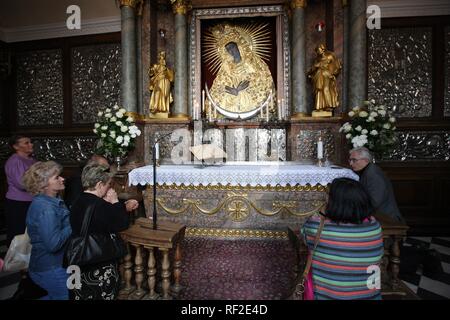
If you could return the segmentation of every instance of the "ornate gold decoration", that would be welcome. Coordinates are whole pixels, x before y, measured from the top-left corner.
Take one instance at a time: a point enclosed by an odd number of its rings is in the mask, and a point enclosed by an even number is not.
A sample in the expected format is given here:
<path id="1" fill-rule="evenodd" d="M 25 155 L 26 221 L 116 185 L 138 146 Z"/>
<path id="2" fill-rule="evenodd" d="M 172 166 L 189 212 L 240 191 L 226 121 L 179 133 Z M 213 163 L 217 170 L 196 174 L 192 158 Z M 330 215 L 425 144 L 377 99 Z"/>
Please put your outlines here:
<path id="1" fill-rule="evenodd" d="M 201 207 L 202 201 L 198 199 L 182 199 L 182 207 L 176 209 L 168 207 L 165 197 L 157 197 L 156 200 L 157 204 L 165 211 L 171 215 L 179 215 L 191 210 L 194 212 L 198 211 L 203 214 L 208 215 L 215 215 L 225 206 L 227 206 L 227 210 L 230 216 L 233 221 L 243 221 L 248 216 L 250 206 L 259 214 L 266 216 L 274 216 L 284 211 L 291 215 L 299 217 L 307 217 L 319 211 L 325 203 L 322 201 L 313 201 L 314 208 L 312 210 L 304 212 L 293 212 L 292 202 L 274 202 L 272 205 L 275 211 L 267 211 L 258 207 L 253 201 L 249 200 L 246 194 L 241 195 L 233 193 L 229 193 L 222 201 L 221 200 L 215 208 L 209 210 Z M 173 199 L 166 199 L 173 203 Z"/>
<path id="2" fill-rule="evenodd" d="M 326 50 L 325 44 L 321 44 L 316 49 L 317 56 L 312 67 L 308 72 L 308 77 L 312 79 L 314 88 L 315 102 L 315 110 L 311 116 L 332 116 L 331 110 L 339 106 L 339 101 L 336 83 L 336 78 L 342 68 L 340 60 L 336 58 L 333 52 Z"/>
<path id="3" fill-rule="evenodd" d="M 182 113 L 177 113 L 179 114 L 175 114 L 171 115 L 171 118 L 175 118 L 189 120 L 191 117 L 189 115 Z"/>
<path id="4" fill-rule="evenodd" d="M 349 1 L 347 0 L 342 0 L 342 6 L 345 7 L 349 5 Z"/>
<path id="5" fill-rule="evenodd" d="M 172 69 L 167 68 L 166 63 L 165 57 L 166 57 L 165 51 L 161 51 L 159 54 L 159 60 L 157 64 L 154 64 L 150 67 L 148 72 L 149 76 L 149 84 L 148 89 L 152 92 L 149 104 L 149 108 L 152 118 L 168 118 L 170 102 L 171 104 L 173 102 L 173 98 L 171 92 L 171 84 L 174 80 L 174 73 Z"/>
<path id="6" fill-rule="evenodd" d="M 259 185 L 253 186 L 248 185 L 246 186 L 233 186 L 229 184 L 225 185 L 209 185 L 205 186 L 201 184 L 197 186 L 180 184 L 182 185 L 170 184 L 172 185 L 162 184 L 163 185 L 158 185 L 158 189 L 165 190 L 184 190 L 193 191 L 191 190 L 200 191 L 208 190 L 213 191 L 246 191 L 244 192 L 253 191 L 262 191 L 285 192 L 328 192 L 328 186 L 317 185 L 313 186 L 309 185 L 303 185 L 289 186 L 291 185 L 283 186 L 263 186 Z"/>
<path id="7" fill-rule="evenodd" d="M 240 200 L 232 200 L 228 205 L 228 206 L 227 210 L 231 219 L 231 220 L 239 222 L 244 220 L 248 217 L 249 213 L 249 207 L 244 201 Z"/>
<path id="8" fill-rule="evenodd" d="M 119 0 L 120 6 L 121 7 L 126 6 L 130 7 L 134 9 L 137 8 L 138 5 L 141 6 L 143 5 L 143 0 Z"/>
<path id="9" fill-rule="evenodd" d="M 171 0 L 171 2 L 174 14 L 185 15 L 186 15 L 188 11 L 192 10 L 192 5 L 190 0 Z"/>
<path id="10" fill-rule="evenodd" d="M 290 5 L 292 9 L 305 8 L 307 5 L 307 0 L 291 0 L 291 1 Z"/>
<path id="11" fill-rule="evenodd" d="M 194 237 L 198 236 L 205 237 L 236 238 L 259 238 L 282 239 L 288 239 L 287 232 L 271 230 L 262 230 L 240 229 L 229 229 L 207 228 L 203 228 L 187 227 L 185 235 L 187 237 Z"/>
<path id="12" fill-rule="evenodd" d="M 275 100 L 276 94 L 273 79 L 269 69 L 264 59 L 269 59 L 271 51 L 270 32 L 267 24 L 234 25 L 227 23 L 221 23 L 207 30 L 204 39 L 204 57 L 208 67 L 213 74 L 217 74 L 210 89 L 205 86 L 207 97 L 205 104 L 206 113 L 213 109 L 228 118 L 240 118 L 245 119 L 257 115 L 259 110 L 268 106 L 271 112 L 275 111 Z"/>

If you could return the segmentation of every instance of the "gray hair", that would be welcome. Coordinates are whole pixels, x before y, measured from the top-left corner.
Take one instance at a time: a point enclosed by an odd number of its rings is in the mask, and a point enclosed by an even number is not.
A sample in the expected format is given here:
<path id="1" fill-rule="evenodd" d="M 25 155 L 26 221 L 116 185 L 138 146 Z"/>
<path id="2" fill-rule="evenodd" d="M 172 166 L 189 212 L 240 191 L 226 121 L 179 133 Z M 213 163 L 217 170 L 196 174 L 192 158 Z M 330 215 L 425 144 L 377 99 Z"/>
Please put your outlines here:
<path id="1" fill-rule="evenodd" d="M 109 164 L 108 160 L 103 156 L 102 155 L 94 154 L 90 157 L 90 158 L 86 164 L 86 166 L 90 166 L 96 164 L 102 164 L 102 162 L 105 162 Z"/>
<path id="2" fill-rule="evenodd" d="M 86 165 L 83 169 L 81 177 L 82 185 L 84 190 L 94 190 L 98 182 L 105 184 L 112 178 L 113 174 L 108 171 L 109 169 L 108 167 L 97 164 L 89 164 L 91 165 Z"/>
<path id="3" fill-rule="evenodd" d="M 22 182 L 25 188 L 30 194 L 35 195 L 43 193 L 45 188 L 48 184 L 50 178 L 56 175 L 61 174 L 63 167 L 59 164 L 53 161 L 48 161 L 44 162 L 37 162 L 32 165 L 24 174 L 22 178 Z"/>
<path id="4" fill-rule="evenodd" d="M 371 153 L 367 148 L 363 147 L 358 147 L 349 151 L 349 155 L 350 154 L 354 152 L 359 154 L 362 159 L 366 159 L 370 162 L 374 161 L 373 160 L 373 157 Z"/>

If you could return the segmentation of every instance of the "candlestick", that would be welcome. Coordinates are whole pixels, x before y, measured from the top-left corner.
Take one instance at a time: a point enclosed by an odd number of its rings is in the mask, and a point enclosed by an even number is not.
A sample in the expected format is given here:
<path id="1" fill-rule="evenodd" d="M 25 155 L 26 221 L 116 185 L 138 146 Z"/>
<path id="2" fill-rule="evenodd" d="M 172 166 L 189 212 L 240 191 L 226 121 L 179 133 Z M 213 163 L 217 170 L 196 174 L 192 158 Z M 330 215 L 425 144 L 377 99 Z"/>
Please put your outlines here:
<path id="1" fill-rule="evenodd" d="M 317 143 L 317 158 L 319 159 L 323 159 L 323 140 L 322 142 L 321 137 L 319 137 L 319 141 Z"/>
<path id="2" fill-rule="evenodd" d="M 210 123 L 212 120 L 212 114 L 211 105 L 210 103 L 208 110 L 208 119 Z"/>
<path id="3" fill-rule="evenodd" d="M 267 103 L 266 108 L 266 122 L 269 122 L 269 106 Z"/>

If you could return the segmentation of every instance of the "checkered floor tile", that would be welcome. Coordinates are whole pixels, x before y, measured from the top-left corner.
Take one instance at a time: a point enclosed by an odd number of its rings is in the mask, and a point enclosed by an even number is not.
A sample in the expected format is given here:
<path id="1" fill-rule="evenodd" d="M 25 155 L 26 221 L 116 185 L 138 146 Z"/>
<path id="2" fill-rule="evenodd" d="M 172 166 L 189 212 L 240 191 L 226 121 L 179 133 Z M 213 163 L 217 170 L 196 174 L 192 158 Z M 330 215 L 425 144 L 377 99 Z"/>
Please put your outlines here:
<path id="1" fill-rule="evenodd" d="M 402 257 L 399 277 L 408 287 L 422 299 L 430 299 L 435 300 L 450 299 L 450 238 L 440 237 L 409 237 L 406 240 L 401 251 Z M 431 251 L 432 255 L 428 255 Z"/>

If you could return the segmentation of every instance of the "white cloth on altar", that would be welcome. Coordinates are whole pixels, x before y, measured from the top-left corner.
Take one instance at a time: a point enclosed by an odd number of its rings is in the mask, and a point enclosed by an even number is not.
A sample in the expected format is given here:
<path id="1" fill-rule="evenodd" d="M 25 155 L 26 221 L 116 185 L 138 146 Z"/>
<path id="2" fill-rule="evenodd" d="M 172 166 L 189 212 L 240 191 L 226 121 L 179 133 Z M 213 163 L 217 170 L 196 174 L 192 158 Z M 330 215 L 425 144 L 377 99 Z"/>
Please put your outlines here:
<path id="1" fill-rule="evenodd" d="M 284 186 L 309 185 L 314 186 L 318 184 L 325 186 L 330 183 L 336 178 L 345 177 L 359 181 L 359 176 L 351 170 L 346 168 L 336 167 L 320 167 L 312 165 L 304 165 L 274 162 L 273 164 L 232 165 L 228 164 L 220 166 L 211 166 L 201 167 L 197 165 L 162 165 L 157 167 L 156 180 L 159 185 L 166 184 L 202 186 L 210 185 L 253 186 Z M 153 185 L 153 166 L 144 166 L 132 170 L 129 174 L 129 185 Z"/>

